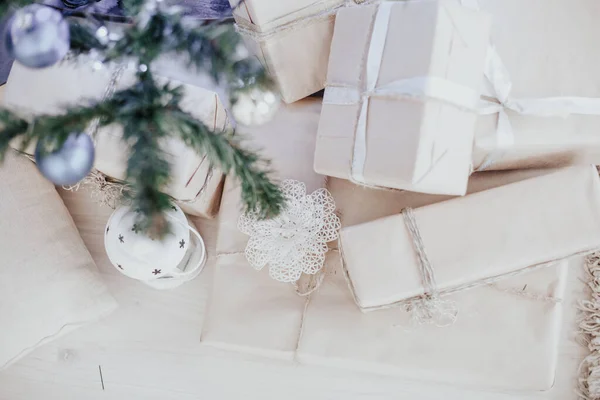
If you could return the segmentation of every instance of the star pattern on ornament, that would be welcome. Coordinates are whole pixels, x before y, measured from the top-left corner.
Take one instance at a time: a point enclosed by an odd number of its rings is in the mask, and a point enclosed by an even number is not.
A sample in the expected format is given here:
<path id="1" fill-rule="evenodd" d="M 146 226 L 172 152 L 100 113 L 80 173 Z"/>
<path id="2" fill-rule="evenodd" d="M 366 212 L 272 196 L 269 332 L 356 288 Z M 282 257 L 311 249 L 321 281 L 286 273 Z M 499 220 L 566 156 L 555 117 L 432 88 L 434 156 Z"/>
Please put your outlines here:
<path id="1" fill-rule="evenodd" d="M 178 248 L 184 248 L 185 244 L 185 240 L 182 239 L 179 243 L 180 247 Z"/>
<path id="2" fill-rule="evenodd" d="M 141 230 L 139 226 L 137 225 L 139 224 L 134 224 L 131 230 L 132 231 L 136 234 Z"/>
<path id="3" fill-rule="evenodd" d="M 159 269 L 155 269 L 155 270 L 151 272 L 155 275 L 161 274 L 162 271 Z"/>
<path id="4" fill-rule="evenodd" d="M 118 240 L 119 238 L 120 243 L 124 243 L 124 236 L 120 234 L 118 237 Z"/>

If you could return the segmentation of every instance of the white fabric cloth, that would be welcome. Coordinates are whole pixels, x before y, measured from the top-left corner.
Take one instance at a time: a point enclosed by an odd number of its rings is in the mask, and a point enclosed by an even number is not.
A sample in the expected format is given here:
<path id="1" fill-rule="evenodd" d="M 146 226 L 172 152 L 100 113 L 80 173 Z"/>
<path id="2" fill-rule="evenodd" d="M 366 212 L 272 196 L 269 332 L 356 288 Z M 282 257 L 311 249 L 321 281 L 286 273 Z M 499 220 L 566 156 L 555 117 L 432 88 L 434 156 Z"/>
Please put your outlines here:
<path id="1" fill-rule="evenodd" d="M 1 263 L 0 268 L 0 369 L 8 366 L 39 346 L 84 324 L 97 320 L 113 311 L 117 305 L 100 278 L 94 262 L 84 244 L 72 219 L 53 185 L 43 178 L 33 163 L 24 157 L 9 154 L 0 170 L 0 181 L 2 185 L 2 194 L 0 198 L 0 230 L 2 237 L 0 244 Z"/>

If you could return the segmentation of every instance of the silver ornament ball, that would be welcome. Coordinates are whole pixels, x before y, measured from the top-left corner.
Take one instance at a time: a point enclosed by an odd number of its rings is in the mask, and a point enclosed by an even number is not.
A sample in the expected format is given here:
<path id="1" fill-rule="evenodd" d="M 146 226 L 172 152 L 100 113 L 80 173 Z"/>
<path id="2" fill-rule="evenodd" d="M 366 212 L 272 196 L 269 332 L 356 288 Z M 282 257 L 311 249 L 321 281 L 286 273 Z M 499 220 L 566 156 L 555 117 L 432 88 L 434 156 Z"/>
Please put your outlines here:
<path id="1" fill-rule="evenodd" d="M 32 68 L 43 68 L 51 66 L 64 58 L 70 47 L 70 38 L 69 25 L 60 12 L 50 7 L 38 4 L 32 4 L 17 10 L 9 22 L 4 40 L 8 53 L 23 65 Z"/>
<path id="2" fill-rule="evenodd" d="M 279 107 L 281 101 L 278 95 L 273 91 L 255 88 L 242 92 L 237 95 L 236 101 L 232 107 L 232 114 L 234 118 L 239 124 L 248 126 L 265 124 L 272 119 Z"/>
<path id="3" fill-rule="evenodd" d="M 43 140 L 38 143 L 35 153 L 35 158 L 38 168 L 44 177 L 57 185 L 73 185 L 77 183 L 87 176 L 93 167 L 95 155 L 94 146 L 93 142 L 90 136 L 84 133 L 71 133 L 60 149 L 45 154 Z"/>

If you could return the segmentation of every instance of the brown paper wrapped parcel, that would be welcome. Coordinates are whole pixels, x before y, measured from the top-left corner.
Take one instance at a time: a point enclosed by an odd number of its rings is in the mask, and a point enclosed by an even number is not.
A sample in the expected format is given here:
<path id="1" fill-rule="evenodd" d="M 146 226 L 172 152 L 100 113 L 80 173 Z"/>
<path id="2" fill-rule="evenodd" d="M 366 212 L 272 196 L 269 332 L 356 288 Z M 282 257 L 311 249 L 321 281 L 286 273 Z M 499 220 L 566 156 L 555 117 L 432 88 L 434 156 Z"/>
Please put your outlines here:
<path id="1" fill-rule="evenodd" d="M 493 98 L 497 97 L 504 103 L 489 115 L 481 115 L 477 122 L 474 152 L 474 169 L 511 169 L 533 167 L 562 166 L 572 164 L 600 164 L 600 74 L 600 56 L 595 38 L 600 37 L 600 25 L 598 21 L 598 2 L 594 0 L 565 1 L 561 0 L 479 0 L 481 8 L 491 14 L 493 19 L 492 43 L 501 62 L 490 65 L 497 89 L 490 83 L 488 93 Z"/>
<path id="2" fill-rule="evenodd" d="M 483 78 L 484 65 L 489 41 L 490 20 L 487 14 L 444 1 L 417 1 L 413 2 L 390 2 L 342 9 L 338 13 L 332 45 L 323 109 L 319 126 L 315 157 L 315 170 L 322 174 L 351 180 L 362 184 L 430 193 L 464 195 L 471 170 L 473 138 Z"/>
<path id="3" fill-rule="evenodd" d="M 414 209 L 414 220 L 420 238 L 416 238 L 404 213 L 345 228 L 340 233 L 342 255 L 357 303 L 363 312 L 401 304 L 414 299 L 459 291 L 494 281 L 501 277 L 580 254 L 584 254 L 600 248 L 600 179 L 594 166 L 578 166 L 440 203 Z M 431 263 L 433 282 L 427 282 L 428 273 L 424 262 Z"/>
<path id="4" fill-rule="evenodd" d="M 289 360 L 295 359 L 303 364 L 317 364 L 409 378 L 473 386 L 486 389 L 499 388 L 514 390 L 544 390 L 552 387 L 556 367 L 562 310 L 561 300 L 566 280 L 566 271 L 563 264 L 507 279 L 494 286 L 484 286 L 447 297 L 457 302 L 461 312 L 456 323 L 452 327 L 440 328 L 430 325 L 412 325 L 409 314 L 399 307 L 372 313 L 363 313 L 356 307 L 340 267 L 339 252 L 330 252 L 325 266 L 326 276 L 320 288 L 307 298 L 298 296 L 292 286 L 273 281 L 266 271 L 256 272 L 245 260 L 243 253 L 248 237 L 240 233 L 237 227 L 240 210 L 238 192 L 226 189 L 222 205 L 218 243 L 219 260 L 202 334 L 202 343 L 230 350 Z M 344 180 L 330 178 L 327 187 L 335 197 L 344 227 L 399 213 L 405 207 L 417 207 L 442 201 L 449 197 L 403 192 L 366 189 Z M 312 182 L 309 187 L 315 188 L 321 179 L 302 167 L 310 164 L 298 162 L 302 158 L 310 160 L 309 136 L 292 135 L 293 143 L 275 139 L 274 134 L 260 133 L 265 139 L 266 150 L 270 155 L 282 154 L 274 162 L 282 175 Z M 492 172 L 473 175 L 470 191 L 479 191 L 552 171 L 529 170 L 510 172 Z M 316 123 L 319 108 L 312 108 L 313 118 L 304 113 L 301 121 L 310 121 L 302 129 Z"/>
<path id="5" fill-rule="evenodd" d="M 363 313 L 356 306 L 350 293 L 338 260 L 334 260 L 322 285 L 311 297 L 303 321 L 302 334 L 296 354 L 296 360 L 302 364 L 313 364 L 429 382 L 437 382 L 479 389 L 521 391 L 549 390 L 554 385 L 559 349 L 565 288 L 567 281 L 568 261 L 564 261 L 555 266 L 510 278 L 496 285 L 484 286 L 449 296 L 460 310 L 456 323 L 443 328 L 428 324 L 416 325 L 404 309 L 393 308 L 371 313 Z M 340 254 L 332 254 L 333 259 Z"/>
<path id="6" fill-rule="evenodd" d="M 324 88 L 331 41 L 334 27 L 335 11 L 348 1 L 339 0 L 230 0 L 239 31 L 246 36 L 246 41 L 253 53 L 257 55 L 278 84 L 283 100 L 288 103 L 296 101 Z"/>
<path id="7" fill-rule="evenodd" d="M 212 293 L 209 299 L 202 334 L 202 342 L 214 346 L 260 354 L 265 353 L 276 357 L 291 358 L 297 340 L 305 299 L 297 295 L 293 286 L 272 280 L 266 268 L 257 272 L 247 261 L 243 252 L 249 237 L 238 230 L 238 219 L 243 208 L 240 203 L 239 186 L 234 180 L 226 180 L 219 222 L 219 231 L 217 241 L 217 261 Z M 272 161 L 271 167 L 279 179 L 293 179 L 306 183 L 308 194 L 324 185 L 324 177 L 317 174 L 312 169 L 315 135 L 321 106 L 319 100 L 306 100 L 280 108 L 273 121 L 256 128 L 243 127 L 243 134 L 252 139 L 251 143 L 262 149 L 263 155 Z M 275 335 L 272 331 L 274 326 L 278 331 Z"/>
<path id="8" fill-rule="evenodd" d="M 59 113 L 64 110 L 64 106 L 88 99 L 101 99 L 112 79 L 117 77 L 115 90 L 126 88 L 134 82 L 135 76 L 134 71 L 126 69 L 118 74 L 117 67 L 95 71 L 89 66 L 66 63 L 40 70 L 32 70 L 15 63 L 10 74 L 5 93 L 5 105 L 26 113 Z M 213 217 L 218 210 L 222 191 L 223 174 L 210 166 L 206 157 L 199 155 L 177 138 L 168 138 L 163 145 L 172 166 L 172 179 L 164 191 L 175 199 L 185 212 L 196 216 Z M 96 148 L 95 169 L 109 177 L 120 181 L 125 179 L 128 154 L 128 147 L 121 141 L 122 127 L 115 124 L 98 130 L 95 138 Z M 227 117 L 225 109 L 215 92 L 183 83 L 185 92 L 181 105 L 182 109 L 190 113 L 215 131 L 224 130 L 227 124 Z M 32 154 L 34 150 L 33 144 L 26 152 Z M 170 80 L 174 86 L 182 83 L 175 80 Z"/>

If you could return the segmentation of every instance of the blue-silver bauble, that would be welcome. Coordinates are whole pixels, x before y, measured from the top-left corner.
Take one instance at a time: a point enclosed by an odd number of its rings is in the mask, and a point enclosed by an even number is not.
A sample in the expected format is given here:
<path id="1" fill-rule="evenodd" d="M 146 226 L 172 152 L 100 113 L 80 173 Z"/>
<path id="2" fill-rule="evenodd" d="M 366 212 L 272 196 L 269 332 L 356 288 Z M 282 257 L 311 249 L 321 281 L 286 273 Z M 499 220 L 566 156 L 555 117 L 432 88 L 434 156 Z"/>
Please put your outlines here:
<path id="1" fill-rule="evenodd" d="M 95 155 L 94 144 L 90 136 L 84 133 L 71 133 L 60 149 L 45 154 L 43 139 L 37 144 L 35 152 L 35 158 L 38 168 L 45 178 L 57 185 L 74 185 L 86 177 L 93 167 Z"/>
<path id="2" fill-rule="evenodd" d="M 70 47 L 70 34 L 68 22 L 62 16 L 60 12 L 50 7 L 38 4 L 31 4 L 16 11 L 14 15 L 9 21 L 6 32 L 5 43 L 8 53 L 20 63 L 31 68 L 43 68 L 51 66 L 64 58 Z"/>

